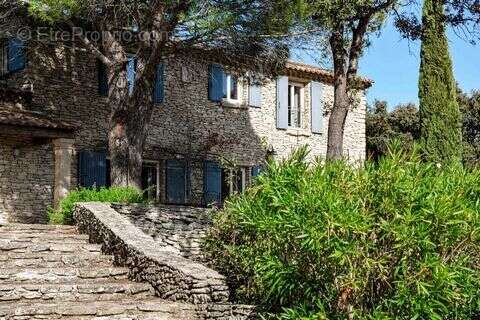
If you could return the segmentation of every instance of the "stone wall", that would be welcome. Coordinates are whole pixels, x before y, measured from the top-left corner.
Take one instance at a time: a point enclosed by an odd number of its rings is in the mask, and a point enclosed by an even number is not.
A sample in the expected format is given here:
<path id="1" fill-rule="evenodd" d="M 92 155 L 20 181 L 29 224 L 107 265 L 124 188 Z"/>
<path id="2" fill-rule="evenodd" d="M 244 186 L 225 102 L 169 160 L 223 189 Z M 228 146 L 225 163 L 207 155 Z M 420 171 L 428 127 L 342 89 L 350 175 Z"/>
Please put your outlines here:
<path id="1" fill-rule="evenodd" d="M 9 145 L 4 145 L 0 140 L 0 223 L 5 221 L 24 223 L 45 223 L 47 220 L 47 207 L 52 204 L 53 198 L 54 174 L 54 159 L 53 148 L 51 144 L 29 145 L 17 145 L 13 146 Z"/>
<path id="2" fill-rule="evenodd" d="M 223 276 L 212 270 L 198 263 L 184 258 L 170 251 L 167 251 L 150 237 L 133 225 L 126 216 L 121 215 L 108 204 L 100 203 L 82 203 L 75 206 L 74 217 L 80 232 L 88 234 L 91 242 L 102 244 L 102 252 L 113 255 L 115 264 L 129 267 L 129 277 L 137 281 L 150 283 L 158 296 L 166 300 L 188 302 L 196 305 L 196 309 L 200 319 L 248 319 L 254 317 L 256 309 L 252 306 L 242 305 L 235 305 L 228 302 L 229 293 Z"/>
<path id="3" fill-rule="evenodd" d="M 196 55 L 184 55 L 166 59 L 165 64 L 165 96 L 164 103 L 158 106 L 154 113 L 148 136 L 145 154 L 145 159 L 156 160 L 169 159 L 176 155 L 185 157 L 217 160 L 224 157 L 243 165 L 256 165 L 265 158 L 263 142 L 270 144 L 279 158 L 286 156 L 295 147 L 308 144 L 312 150 L 312 155 L 324 156 L 326 152 L 326 140 L 328 117 L 324 118 L 324 131 L 319 134 L 311 134 L 310 90 L 309 79 L 294 78 L 293 81 L 305 84 L 305 106 L 302 130 L 277 130 L 276 125 L 276 96 L 275 81 L 267 81 L 262 88 L 262 108 L 252 108 L 248 106 L 248 87 L 246 81 L 240 81 L 240 103 L 236 105 L 208 101 L 208 66 L 212 61 L 204 57 Z M 50 115 L 64 120 L 77 121 L 82 124 L 76 134 L 76 150 L 105 150 L 107 146 L 107 123 L 109 112 L 106 98 L 98 95 L 97 63 L 94 57 L 79 49 L 50 48 L 49 50 L 37 48 L 30 51 L 27 69 L 15 75 L 11 80 L 19 87 L 30 87 L 33 92 L 33 104 Z M 345 138 L 345 154 L 354 159 L 363 159 L 365 155 L 365 131 L 364 120 L 366 104 L 364 92 L 360 92 L 357 101 L 347 119 Z M 331 84 L 323 83 L 324 106 L 327 110 L 331 106 L 333 99 L 333 88 Z M 190 75 L 187 81 L 182 80 L 182 68 Z"/>
<path id="4" fill-rule="evenodd" d="M 201 262 L 206 262 L 201 250 L 201 242 L 211 224 L 211 217 L 209 209 L 178 206 L 159 206 L 137 205 L 120 205 L 116 204 L 111 206 L 118 212 L 126 216 L 132 224 L 154 239 L 159 246 L 169 251 L 186 258 Z"/>
<path id="5" fill-rule="evenodd" d="M 127 265 L 131 272 L 131 276 L 135 279 L 151 283 L 160 297 L 170 300 L 195 303 L 224 302 L 228 301 L 228 289 L 225 284 L 225 278 L 216 272 L 201 265 L 176 255 L 170 251 L 164 250 L 150 237 L 135 227 L 128 219 L 117 212 L 107 204 L 95 203 L 78 204 L 75 210 L 74 217 L 80 232 L 88 234 L 91 241 L 102 244 L 102 251 L 113 255 L 116 263 L 120 265 Z"/>
<path id="6" fill-rule="evenodd" d="M 212 61 L 206 57 L 186 54 L 165 60 L 165 103 L 157 106 L 152 118 L 143 159 L 158 162 L 160 170 L 160 199 L 165 199 L 164 160 L 183 158 L 190 161 L 192 165 L 191 175 L 192 193 L 187 203 L 197 205 L 203 204 L 203 160 L 210 160 L 233 163 L 239 166 L 249 167 L 262 163 L 265 158 L 265 146 L 269 147 L 278 159 L 286 157 L 295 148 L 308 144 L 311 150 L 311 157 L 326 155 L 328 116 L 324 120 L 323 132 L 311 133 L 310 90 L 310 79 L 294 78 L 295 82 L 305 84 L 305 105 L 302 129 L 277 130 L 276 125 L 276 81 L 269 80 L 262 87 L 262 108 L 248 107 L 248 86 L 245 80 L 240 81 L 240 101 L 238 105 L 208 101 L 208 66 Z M 32 109 L 46 113 L 53 118 L 80 123 L 75 135 L 75 152 L 82 151 L 106 150 L 109 110 L 106 97 L 98 95 L 97 60 L 82 49 L 43 46 L 29 49 L 27 68 L 8 79 L 8 85 L 32 91 Z M 365 118 L 366 104 L 364 92 L 361 92 L 347 119 L 345 133 L 345 155 L 352 160 L 365 159 Z M 332 105 L 333 98 L 333 86 L 324 82 L 323 87 L 325 109 Z M 77 186 L 77 157 L 74 153 L 72 165 L 72 185 Z M 182 77 L 185 70 L 188 75 L 186 82 Z"/>

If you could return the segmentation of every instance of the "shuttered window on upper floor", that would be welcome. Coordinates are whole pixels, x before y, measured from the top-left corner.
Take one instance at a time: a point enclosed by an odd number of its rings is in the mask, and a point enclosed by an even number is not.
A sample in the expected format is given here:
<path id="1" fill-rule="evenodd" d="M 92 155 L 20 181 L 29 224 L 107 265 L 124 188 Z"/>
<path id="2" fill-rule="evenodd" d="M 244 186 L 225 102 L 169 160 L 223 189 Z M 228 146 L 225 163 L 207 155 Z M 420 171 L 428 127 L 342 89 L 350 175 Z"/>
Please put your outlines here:
<path id="1" fill-rule="evenodd" d="M 154 78 L 155 78 L 152 96 L 153 102 L 155 104 L 161 104 L 164 100 L 164 65 L 165 64 L 161 63 L 156 66 Z M 134 89 L 135 85 L 137 68 L 137 58 L 133 56 L 129 56 L 127 64 L 126 69 L 127 86 L 129 95 L 133 94 Z M 102 62 L 98 61 L 98 67 L 97 65 L 98 75 L 98 91 L 100 95 L 104 96 L 108 96 L 109 86 L 108 81 L 107 68 Z"/>
<path id="2" fill-rule="evenodd" d="M 137 58 L 136 57 L 132 55 L 128 57 L 127 68 L 126 73 L 127 71 L 127 81 L 128 91 L 129 95 L 132 95 L 134 89 L 136 77 L 137 62 Z"/>
<path id="3" fill-rule="evenodd" d="M 97 60 L 97 65 L 98 85 L 98 91 L 99 95 L 104 96 L 108 96 L 109 87 L 108 80 L 107 67 L 99 60 Z"/>
<path id="4" fill-rule="evenodd" d="M 249 90 L 248 94 L 249 98 L 249 104 L 251 107 L 260 108 L 262 103 L 262 87 L 260 81 L 260 80 L 255 77 L 252 77 L 249 82 Z"/>
<path id="5" fill-rule="evenodd" d="M 209 66 L 208 77 L 208 97 L 210 101 L 221 102 L 226 95 L 227 94 L 226 77 L 224 70 L 222 65 L 216 64 L 212 64 Z"/>
<path id="6" fill-rule="evenodd" d="M 5 75 L 23 70 L 26 66 L 26 47 L 25 42 L 19 39 L 13 37 L 6 39 L 0 40 L 0 76 Z"/>
<path id="7" fill-rule="evenodd" d="M 311 129 L 312 133 L 323 133 L 324 122 L 323 93 L 323 88 L 321 83 L 313 81 L 311 84 L 311 93 L 310 97 L 311 103 Z"/>
<path id="8" fill-rule="evenodd" d="M 165 72 L 165 68 L 164 63 L 161 63 L 156 66 L 154 87 L 153 98 L 154 105 L 155 104 L 159 104 L 163 103 L 165 92 L 164 94 Z"/>

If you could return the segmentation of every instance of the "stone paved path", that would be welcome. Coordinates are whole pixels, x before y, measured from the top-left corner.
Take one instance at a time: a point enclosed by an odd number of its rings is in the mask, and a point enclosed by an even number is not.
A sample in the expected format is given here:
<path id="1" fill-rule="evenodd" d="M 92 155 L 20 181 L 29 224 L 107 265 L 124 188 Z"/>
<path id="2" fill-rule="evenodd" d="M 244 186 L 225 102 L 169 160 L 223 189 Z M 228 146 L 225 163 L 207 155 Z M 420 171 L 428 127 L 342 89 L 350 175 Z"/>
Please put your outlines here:
<path id="1" fill-rule="evenodd" d="M 124 268 L 113 267 L 112 258 L 101 254 L 100 245 L 88 244 L 88 236 L 78 234 L 75 227 L 61 226 L 6 224 L 0 226 L 0 320 L 51 319 L 61 319 L 82 320 L 91 319 L 106 320 L 110 319 L 125 320 L 157 320 L 196 319 L 194 306 L 190 305 L 165 301 L 155 297 L 149 284 L 136 283 L 128 280 L 128 271 Z"/>

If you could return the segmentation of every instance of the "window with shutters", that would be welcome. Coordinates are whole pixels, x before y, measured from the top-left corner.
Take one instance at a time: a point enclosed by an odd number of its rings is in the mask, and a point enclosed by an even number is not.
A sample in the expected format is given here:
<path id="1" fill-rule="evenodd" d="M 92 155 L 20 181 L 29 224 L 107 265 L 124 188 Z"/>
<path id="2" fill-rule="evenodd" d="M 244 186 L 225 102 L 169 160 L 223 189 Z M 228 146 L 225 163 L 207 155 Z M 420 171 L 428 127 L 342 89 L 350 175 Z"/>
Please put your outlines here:
<path id="1" fill-rule="evenodd" d="M 104 96 L 108 96 L 109 87 L 108 80 L 107 67 L 99 60 L 97 60 L 97 67 L 98 87 L 98 91 L 99 95 Z"/>
<path id="2" fill-rule="evenodd" d="M 26 48 L 25 44 L 22 40 L 15 38 L 9 38 L 7 39 L 0 39 L 0 76 L 2 76 L 19 71 L 23 70 L 26 66 Z"/>
<path id="3" fill-rule="evenodd" d="M 8 72 L 8 41 L 6 40 L 0 40 L 0 76 L 6 75 Z"/>
<path id="4" fill-rule="evenodd" d="M 210 205 L 221 206 L 222 198 L 222 170 L 219 164 L 215 162 L 209 161 L 205 161 L 203 170 L 204 178 L 203 185 L 203 189 L 204 205 Z"/>
<path id="5" fill-rule="evenodd" d="M 258 79 L 254 76 L 252 76 L 249 81 L 248 99 L 249 103 L 250 106 L 256 108 L 260 108 L 262 103 L 262 86 L 260 80 Z"/>
<path id="6" fill-rule="evenodd" d="M 129 55 L 128 57 L 127 70 L 127 79 L 128 91 L 129 95 L 132 95 L 134 88 L 136 78 L 137 58 L 133 55 Z"/>
<path id="7" fill-rule="evenodd" d="M 238 102 L 239 98 L 239 94 L 238 77 L 234 75 L 226 73 L 224 79 L 224 88 L 226 88 L 223 99 L 224 98 L 228 101 L 234 102 Z"/>
<path id="8" fill-rule="evenodd" d="M 166 202 L 170 204 L 185 204 L 188 202 L 190 191 L 190 181 L 191 183 L 190 174 L 190 170 L 189 166 L 187 162 L 183 160 L 166 160 Z"/>
<path id="9" fill-rule="evenodd" d="M 294 128 L 302 128 L 302 115 L 304 107 L 304 86 L 300 84 L 294 83 L 289 83 L 288 90 L 288 126 Z"/>

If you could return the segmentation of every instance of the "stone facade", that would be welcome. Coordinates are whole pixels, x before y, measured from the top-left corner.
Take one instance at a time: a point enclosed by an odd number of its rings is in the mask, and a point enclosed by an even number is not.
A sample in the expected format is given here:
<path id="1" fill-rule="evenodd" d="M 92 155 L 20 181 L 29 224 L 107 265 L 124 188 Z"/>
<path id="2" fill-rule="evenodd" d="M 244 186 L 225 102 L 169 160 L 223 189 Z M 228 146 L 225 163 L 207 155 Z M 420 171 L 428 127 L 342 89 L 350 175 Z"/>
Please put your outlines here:
<path id="1" fill-rule="evenodd" d="M 53 198 L 54 172 L 54 158 L 52 145 L 38 145 L 16 146 L 2 145 L 0 142 L 0 222 L 4 221 L 35 223 L 46 223 L 46 208 L 52 204 Z"/>
<path id="2" fill-rule="evenodd" d="M 267 148 L 277 159 L 284 158 L 298 146 L 309 145 L 312 157 L 325 155 L 328 117 L 323 118 L 323 129 L 321 133 L 311 133 L 310 84 L 312 77 L 295 75 L 291 79 L 304 85 L 304 104 L 302 125 L 300 129 L 279 130 L 276 126 L 276 81 L 268 80 L 262 86 L 262 104 L 259 109 L 248 106 L 248 82 L 241 77 L 239 81 L 240 101 L 236 104 L 211 102 L 208 98 L 208 67 L 213 61 L 197 54 L 177 56 L 165 60 L 165 102 L 158 106 L 153 115 L 144 155 L 144 159 L 156 167 L 158 180 L 158 201 L 165 202 L 165 160 L 170 159 L 186 159 L 190 165 L 190 194 L 186 204 L 203 205 L 203 161 L 210 160 L 248 168 L 264 162 Z M 84 50 L 58 47 L 46 48 L 29 48 L 27 67 L 22 71 L 8 76 L 4 83 L 8 86 L 30 91 L 32 95 L 32 104 L 27 108 L 47 114 L 54 119 L 79 123 L 74 135 L 71 174 L 71 186 L 76 187 L 78 180 L 78 151 L 107 151 L 107 134 L 109 111 L 106 97 L 100 96 L 98 92 L 97 60 Z M 0 178 L 14 184 L 15 170 L 26 171 L 36 168 L 35 175 L 19 184 L 30 184 L 29 188 L 20 186 L 17 194 L 0 186 L 0 211 L 35 217 L 24 221 L 31 222 L 45 222 L 45 207 L 53 201 L 53 191 L 52 152 L 37 155 L 27 152 L 22 153 L 18 161 L 27 167 L 12 167 L 11 152 L 1 152 L 0 157 Z M 353 161 L 365 159 L 365 115 L 366 105 L 364 92 L 362 90 L 348 117 L 345 130 L 345 154 Z M 324 80 L 323 86 L 323 103 L 326 110 L 333 103 L 333 86 Z M 33 203 L 24 190 L 40 190 L 42 195 L 34 196 L 42 198 Z M 50 141 L 37 149 L 52 149 Z M 9 198 L 21 203 L 7 205 Z M 0 148 L 7 148 L 0 137 Z M 248 182 L 250 172 L 248 169 L 246 178 Z M 35 211 L 28 211 L 30 207 L 35 207 Z M 11 217 L 15 221 L 24 219 Z"/>

